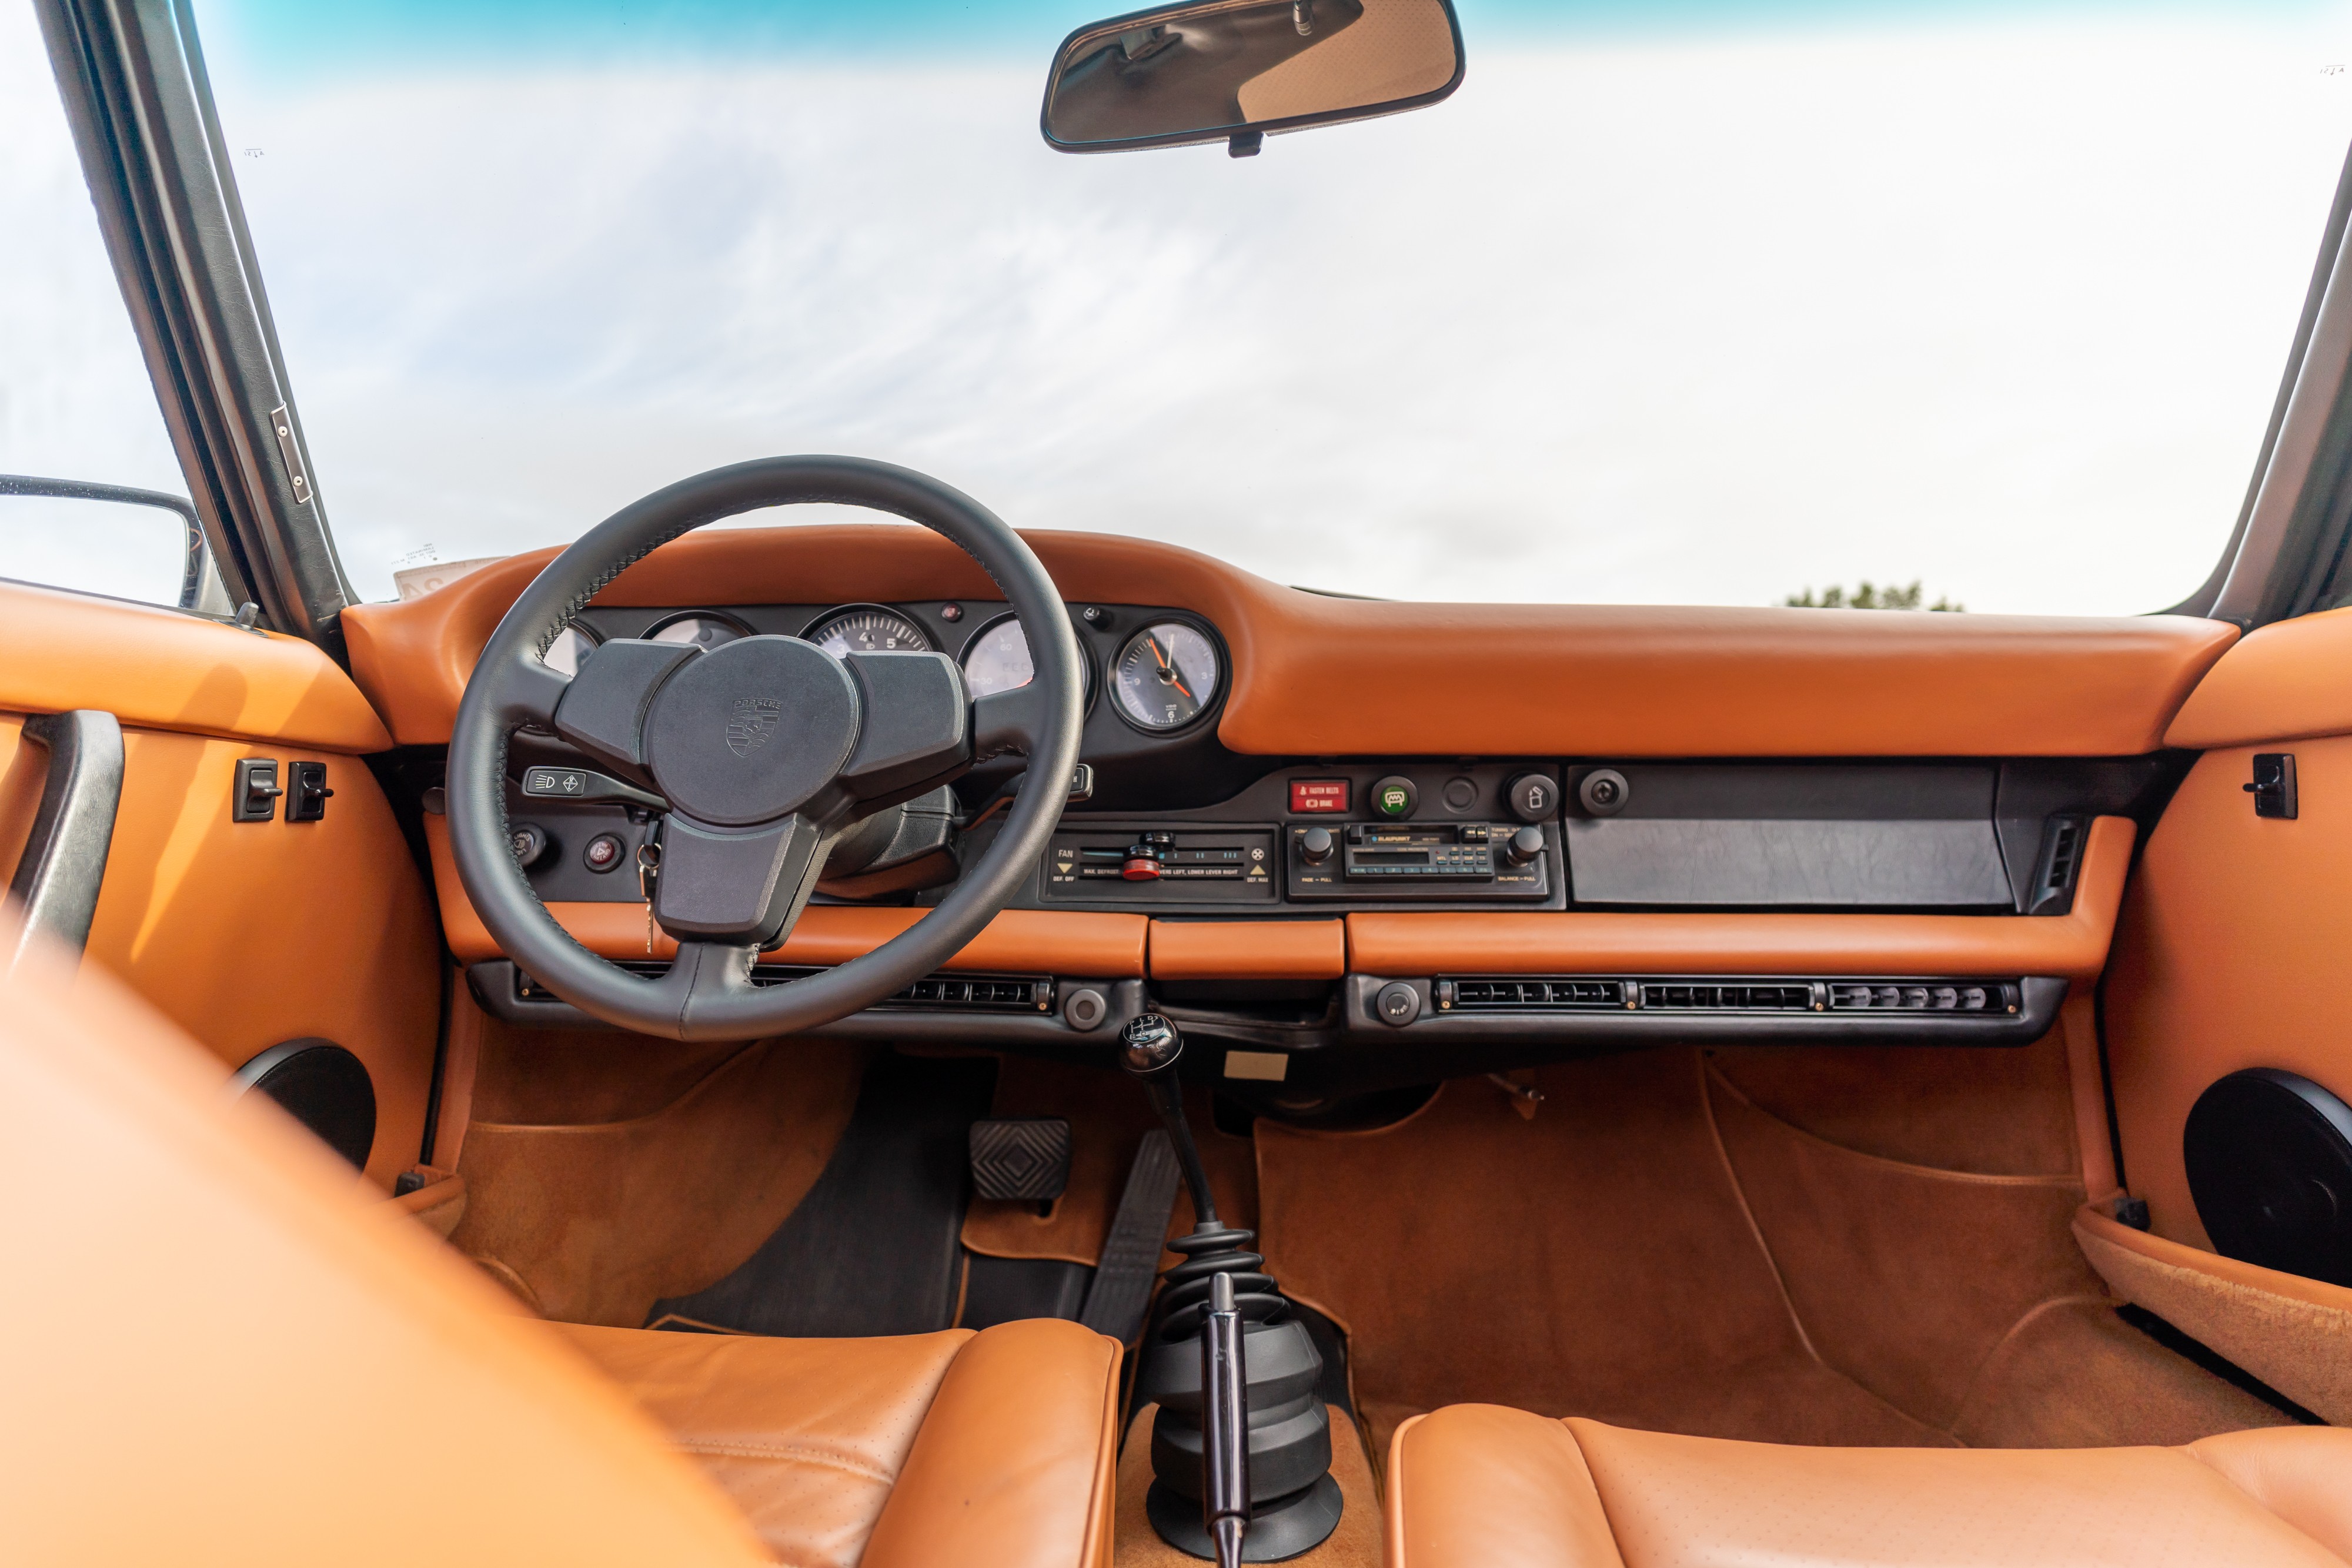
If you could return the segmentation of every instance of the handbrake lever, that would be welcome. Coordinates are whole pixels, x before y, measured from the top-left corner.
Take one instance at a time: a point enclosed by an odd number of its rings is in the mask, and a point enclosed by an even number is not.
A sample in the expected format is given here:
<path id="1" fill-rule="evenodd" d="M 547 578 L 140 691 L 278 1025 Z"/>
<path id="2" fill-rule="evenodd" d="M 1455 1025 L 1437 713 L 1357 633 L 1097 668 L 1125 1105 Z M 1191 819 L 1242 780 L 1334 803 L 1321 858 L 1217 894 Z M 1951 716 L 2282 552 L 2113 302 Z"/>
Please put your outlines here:
<path id="1" fill-rule="evenodd" d="M 1236 1306 L 1231 1275 L 1214 1275 L 1202 1337 L 1203 1518 L 1221 1568 L 1240 1568 L 1251 1508 L 1247 1448 L 1247 1384 L 1243 1317 Z"/>

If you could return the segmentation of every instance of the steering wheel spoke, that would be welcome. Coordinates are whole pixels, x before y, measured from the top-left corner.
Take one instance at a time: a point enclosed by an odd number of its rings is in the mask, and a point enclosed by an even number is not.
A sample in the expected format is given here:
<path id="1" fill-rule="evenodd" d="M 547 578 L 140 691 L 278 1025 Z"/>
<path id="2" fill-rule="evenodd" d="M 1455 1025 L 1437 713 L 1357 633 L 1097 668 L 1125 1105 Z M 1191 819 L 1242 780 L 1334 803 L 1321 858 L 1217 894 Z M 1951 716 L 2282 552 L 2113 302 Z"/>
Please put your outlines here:
<path id="1" fill-rule="evenodd" d="M 716 828 L 673 811 L 662 831 L 660 871 L 654 886 L 654 915 L 664 930 L 678 940 L 773 946 L 794 922 L 812 892 L 832 837 L 816 820 L 803 812 L 750 829 Z"/>
<path id="2" fill-rule="evenodd" d="M 552 711 L 551 727 L 565 739 L 624 774 L 642 780 L 646 775 L 645 722 L 656 690 L 699 651 L 690 644 L 615 638 L 601 645 L 566 685 Z"/>
<path id="3" fill-rule="evenodd" d="M 972 756 L 968 695 L 961 667 L 945 655 L 934 653 L 851 653 L 843 661 L 860 692 L 863 721 L 854 750 L 836 780 L 860 804 L 903 799 L 946 782 L 969 765 Z"/>
<path id="4" fill-rule="evenodd" d="M 971 755 L 977 761 L 1009 753 L 1033 757 L 1036 754 L 1050 709 L 1037 682 L 977 698 L 971 703 Z"/>

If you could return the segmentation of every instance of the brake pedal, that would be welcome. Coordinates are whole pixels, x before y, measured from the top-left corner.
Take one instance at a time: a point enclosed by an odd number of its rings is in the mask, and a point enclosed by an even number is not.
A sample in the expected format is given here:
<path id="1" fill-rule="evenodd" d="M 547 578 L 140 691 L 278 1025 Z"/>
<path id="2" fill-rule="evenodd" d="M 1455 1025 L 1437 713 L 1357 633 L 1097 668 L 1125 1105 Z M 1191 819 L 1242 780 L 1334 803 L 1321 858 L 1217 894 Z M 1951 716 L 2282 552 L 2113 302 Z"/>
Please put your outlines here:
<path id="1" fill-rule="evenodd" d="M 1062 1118 L 985 1119 L 972 1123 L 970 1132 L 970 1166 L 976 1196 L 987 1199 L 1049 1202 L 1061 1197 L 1067 1184 L 1071 1149 L 1071 1124 Z"/>

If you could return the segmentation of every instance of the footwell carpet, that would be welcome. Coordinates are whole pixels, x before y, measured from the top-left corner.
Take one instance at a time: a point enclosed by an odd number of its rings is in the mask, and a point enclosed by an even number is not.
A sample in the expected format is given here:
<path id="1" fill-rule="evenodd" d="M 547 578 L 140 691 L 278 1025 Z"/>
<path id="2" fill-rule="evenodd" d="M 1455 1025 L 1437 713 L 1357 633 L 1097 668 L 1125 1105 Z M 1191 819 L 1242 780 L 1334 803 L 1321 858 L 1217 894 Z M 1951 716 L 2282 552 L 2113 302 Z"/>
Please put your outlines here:
<path id="1" fill-rule="evenodd" d="M 646 1326 L 803 1337 L 841 1337 L 916 1333 L 948 1329 L 955 1320 L 961 1255 L 959 1241 L 968 1190 L 968 1138 L 971 1123 L 988 1114 L 997 1067 L 992 1059 L 929 1059 L 893 1053 L 877 1057 L 867 1070 L 852 1118 L 824 1172 L 797 1208 L 741 1266 L 706 1291 L 656 1301 Z"/>

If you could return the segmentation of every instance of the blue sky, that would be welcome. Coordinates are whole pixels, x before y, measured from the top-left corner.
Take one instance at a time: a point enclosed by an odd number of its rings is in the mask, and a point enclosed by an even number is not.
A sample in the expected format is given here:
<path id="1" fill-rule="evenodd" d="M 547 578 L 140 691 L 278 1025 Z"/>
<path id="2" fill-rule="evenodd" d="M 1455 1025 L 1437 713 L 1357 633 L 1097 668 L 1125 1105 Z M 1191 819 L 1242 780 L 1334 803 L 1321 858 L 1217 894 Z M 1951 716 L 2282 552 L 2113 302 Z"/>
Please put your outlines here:
<path id="1" fill-rule="evenodd" d="M 1053 153 L 1035 129 L 1045 57 L 1090 5 L 638 7 L 194 0 L 328 517 L 362 594 L 387 597 L 394 566 L 561 543 L 639 495 L 699 469 L 775 452 L 859 452 L 936 472 L 1022 526 L 1141 534 L 1200 549 L 1279 580 L 1402 598 L 1757 604 L 1832 581 L 1924 580 L 1972 609 L 2129 613 L 2171 602 L 2206 573 L 2243 497 L 2352 124 L 2352 4 L 1535 4 L 1462 0 L 1472 70 L 1462 91 L 1431 110 L 1279 139 L 1241 162 L 1214 147 L 1095 159 Z M 25 11 L 0 9 L 0 468 L 177 487 Z M 102 564 L 119 550 L 60 535 L 56 549 Z M 31 243 L 79 227 L 79 255 Z M 830 39 L 814 58 L 763 44 Z"/>
<path id="2" fill-rule="evenodd" d="M 217 0 L 202 7 L 208 32 L 236 28 L 257 58 L 314 68 L 376 70 L 426 59 L 437 65 L 567 63 L 655 51 L 693 57 L 829 54 L 934 60 L 1042 57 L 1067 31 L 1116 12 L 1071 0 Z M 2292 18 L 2318 13 L 2321 0 L 1455 0 L 1468 46 L 1509 47 L 1575 40 L 1819 33 L 1855 26 L 1923 26 L 2074 18 Z"/>

